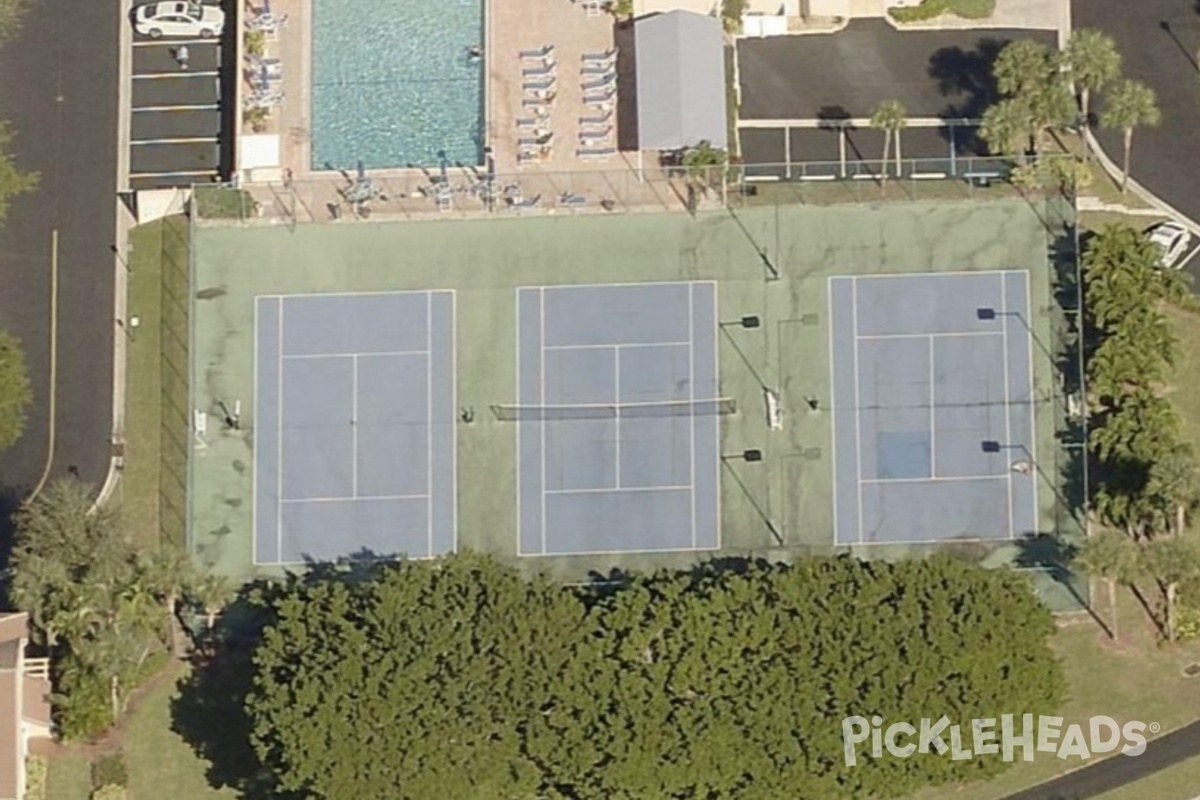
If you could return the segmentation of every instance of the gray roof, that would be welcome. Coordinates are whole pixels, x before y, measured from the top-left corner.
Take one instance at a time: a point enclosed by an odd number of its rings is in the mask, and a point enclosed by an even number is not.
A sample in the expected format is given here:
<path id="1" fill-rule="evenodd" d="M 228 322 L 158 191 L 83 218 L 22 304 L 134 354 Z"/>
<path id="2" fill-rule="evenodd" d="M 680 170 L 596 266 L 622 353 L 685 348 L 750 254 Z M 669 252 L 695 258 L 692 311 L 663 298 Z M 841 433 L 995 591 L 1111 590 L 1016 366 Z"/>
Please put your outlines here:
<path id="1" fill-rule="evenodd" d="M 637 104 L 639 147 L 643 150 L 674 150 L 706 140 L 723 149 L 727 147 L 727 129 L 724 63 L 724 37 L 720 19 L 677 10 L 640 19 L 635 22 Z"/>

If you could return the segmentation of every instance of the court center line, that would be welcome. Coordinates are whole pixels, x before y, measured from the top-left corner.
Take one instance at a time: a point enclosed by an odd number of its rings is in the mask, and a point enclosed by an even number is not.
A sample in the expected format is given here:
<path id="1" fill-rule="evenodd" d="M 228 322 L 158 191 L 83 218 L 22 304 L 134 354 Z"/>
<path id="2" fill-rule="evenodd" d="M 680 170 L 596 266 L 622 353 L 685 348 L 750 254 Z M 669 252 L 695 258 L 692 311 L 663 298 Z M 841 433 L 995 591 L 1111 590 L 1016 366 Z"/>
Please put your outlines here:
<path id="1" fill-rule="evenodd" d="M 1013 444 L 1011 436 L 1010 399 L 1010 388 L 1008 363 L 1009 359 L 1008 334 L 1009 322 L 1006 283 L 1002 273 L 1000 279 L 1002 316 L 1003 348 L 1004 423 L 1005 427 L 1005 448 L 1011 448 Z M 1010 468 L 1007 472 L 1008 504 L 1008 525 L 1009 539 L 1013 537 L 1014 498 L 1013 493 L 1013 472 Z M 1011 451 L 1006 449 L 1001 452 L 1007 453 Z"/>
<path id="2" fill-rule="evenodd" d="M 665 486 L 637 487 L 633 486 L 617 488 L 586 488 L 564 489 L 546 490 L 546 495 L 599 494 L 640 493 L 666 491 L 690 491 L 693 487 L 689 485 L 669 485 Z"/>
<path id="3" fill-rule="evenodd" d="M 696 507 L 697 497 L 695 489 L 696 455 L 695 429 L 699 421 L 694 412 L 694 405 L 693 412 L 688 420 L 689 434 L 689 478 L 691 533 L 691 546 L 696 547 L 697 531 L 696 527 L 697 519 Z M 688 403 L 695 404 L 695 372 L 694 368 L 695 352 L 695 308 L 694 297 L 695 285 L 690 285 L 688 291 Z"/>
<path id="4" fill-rule="evenodd" d="M 875 485 L 905 483 L 951 483 L 990 480 L 1007 480 L 1007 474 L 996 474 L 994 475 L 957 476 L 946 476 L 927 478 L 888 478 L 862 479 L 861 483 Z"/>
<path id="5" fill-rule="evenodd" d="M 541 554 L 545 555 L 547 550 L 546 539 L 546 530 L 547 524 L 546 513 L 547 483 L 546 460 L 546 422 L 542 421 L 539 427 L 540 431 L 540 464 L 541 474 L 540 487 L 541 491 L 540 502 L 540 524 L 539 528 L 541 548 Z M 538 290 L 539 296 L 539 384 L 541 405 L 545 406 L 546 394 L 545 367 L 545 331 L 546 325 L 545 300 L 546 288 L 541 286 Z"/>
<path id="6" fill-rule="evenodd" d="M 1003 336 L 1002 331 L 963 331 L 959 332 L 902 333 L 872 334 L 857 335 L 858 340 L 870 340 L 911 339 L 938 338 L 957 338 L 980 337 Z"/>
<path id="7" fill-rule="evenodd" d="M 1037 404 L 1034 400 L 1035 377 L 1034 368 L 1033 331 L 1029 327 L 1032 322 L 1031 318 L 1027 324 L 1025 347 L 1027 351 L 1029 399 L 1028 407 L 1030 454 L 1034 469 L 1029 473 L 1033 491 L 1033 523 L 1035 532 L 1040 525 L 1040 507 L 1038 501 L 1039 485 L 1038 474 L 1036 412 Z M 1033 307 L 1028 271 L 1022 271 L 1021 275 L 1025 288 L 1025 318 L 1031 317 Z"/>
<path id="8" fill-rule="evenodd" d="M 614 416 L 615 476 L 614 487 L 619 490 L 621 486 L 621 420 L 620 413 Z M 620 346 L 613 346 L 614 360 L 614 403 L 619 406 L 620 402 Z"/>
<path id="9" fill-rule="evenodd" d="M 359 352 L 341 352 L 327 353 L 295 354 L 282 357 L 288 360 L 331 358 L 362 358 L 391 356 L 428 355 L 431 350 L 399 350 L 397 351 Z"/>
<path id="10" fill-rule="evenodd" d="M 276 516 L 277 520 L 277 546 L 276 557 L 278 561 L 283 561 L 282 544 L 282 508 L 284 497 L 282 489 L 282 479 L 284 467 L 283 444 L 284 419 L 283 414 L 283 378 L 284 364 L 283 360 L 284 346 L 284 302 L 281 297 L 278 301 L 278 324 L 277 329 L 278 343 L 276 363 L 277 377 L 277 464 L 276 468 L 277 472 Z"/>
<path id="11" fill-rule="evenodd" d="M 936 464 L 936 393 L 935 338 L 930 336 L 928 341 L 929 345 L 929 385 L 930 407 L 930 476 L 936 479 L 937 475 Z"/>
<path id="12" fill-rule="evenodd" d="M 426 292 L 426 316 L 427 326 L 426 337 L 428 352 L 426 359 L 427 402 L 426 417 L 427 447 L 427 555 L 433 556 L 433 519 L 434 505 L 432 501 L 433 487 L 433 452 L 434 448 L 433 433 L 433 378 L 432 374 L 433 326 L 433 292 Z"/>
<path id="13" fill-rule="evenodd" d="M 351 497 L 357 497 L 357 474 L 358 452 L 358 359 L 356 355 L 352 360 L 352 378 L 351 382 L 352 396 L 352 404 L 350 424 L 352 439 L 352 476 Z"/>
<path id="14" fill-rule="evenodd" d="M 612 347 L 631 348 L 678 347 L 690 346 L 690 342 L 678 341 L 669 341 L 667 342 L 639 342 L 612 344 L 585 344 L 551 345 L 546 346 L 545 350 L 574 350 L 607 349 Z"/>
<path id="15" fill-rule="evenodd" d="M 851 276 L 852 323 L 854 336 L 853 353 L 855 394 L 854 405 L 856 418 L 855 440 L 856 468 L 857 518 L 858 543 L 863 543 L 863 492 L 861 428 L 862 413 L 861 406 L 859 348 L 859 336 L 857 292 L 857 276 Z"/>
<path id="16" fill-rule="evenodd" d="M 329 503 L 348 502 L 380 501 L 420 499 L 426 500 L 430 498 L 430 494 L 399 494 L 397 495 L 359 496 L 359 495 L 344 497 L 329 497 L 297 498 L 281 500 L 281 504 Z"/>

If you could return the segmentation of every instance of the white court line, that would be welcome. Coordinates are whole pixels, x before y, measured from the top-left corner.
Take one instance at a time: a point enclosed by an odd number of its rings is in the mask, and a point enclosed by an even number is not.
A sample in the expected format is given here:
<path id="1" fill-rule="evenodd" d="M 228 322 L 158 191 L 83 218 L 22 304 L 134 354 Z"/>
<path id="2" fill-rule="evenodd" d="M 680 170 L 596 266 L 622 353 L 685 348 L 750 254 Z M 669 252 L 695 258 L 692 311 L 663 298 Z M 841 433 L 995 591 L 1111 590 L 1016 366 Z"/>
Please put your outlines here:
<path id="1" fill-rule="evenodd" d="M 253 368 L 252 382 L 253 400 L 253 414 L 252 421 L 255 426 L 259 421 L 260 399 L 259 387 L 260 365 L 259 343 L 260 301 L 255 297 L 253 319 L 254 340 L 252 348 Z M 258 564 L 258 508 L 257 486 L 261 461 L 260 448 L 254 447 L 252 453 L 252 483 L 251 506 L 252 548 L 252 564 Z"/>
<path id="2" fill-rule="evenodd" d="M 950 483 L 993 480 L 1007 480 L 1007 474 L 998 474 L 994 475 L 960 476 L 948 476 L 924 478 L 893 478 L 861 479 L 863 484 L 923 483 Z"/>
<path id="3" fill-rule="evenodd" d="M 427 502 L 427 555 L 433 555 L 433 504 L 431 500 L 434 479 L 433 474 L 433 403 L 432 380 L 432 357 L 428 356 L 426 360 L 427 368 L 426 380 L 427 384 L 427 407 L 426 416 L 427 450 L 427 494 L 429 498 Z M 432 292 L 426 292 L 426 344 L 429 352 L 432 353 L 433 322 L 432 307 Z"/>
<path id="4" fill-rule="evenodd" d="M 902 333 L 878 334 L 868 334 L 858 335 L 857 338 L 861 340 L 896 339 L 939 338 L 956 338 L 1002 336 L 1002 331 L 964 331 L 961 332 Z"/>
<path id="5" fill-rule="evenodd" d="M 712 428 L 715 435 L 714 448 L 714 481 L 713 490 L 715 494 L 717 537 L 716 545 L 718 550 L 723 545 L 723 535 L 720 481 L 720 454 L 721 440 L 720 417 L 716 416 L 712 422 Z M 720 395 L 720 377 L 717 329 L 720 324 L 718 290 L 719 286 L 716 281 L 703 281 L 711 286 L 713 302 L 713 328 L 705 333 L 712 337 L 712 369 L 713 393 Z M 694 492 L 695 474 L 692 478 Z"/>
<path id="6" fill-rule="evenodd" d="M 697 534 L 696 525 L 696 507 L 697 499 L 695 489 L 695 430 L 697 423 L 697 418 L 693 415 L 688 419 L 689 435 L 689 481 L 690 503 L 691 537 L 692 546 L 695 547 Z M 695 329 L 694 286 L 689 286 L 688 293 L 688 373 L 689 403 L 694 403 L 695 397 L 695 379 L 694 368 L 695 350 L 694 346 L 695 336 Z"/>
<path id="7" fill-rule="evenodd" d="M 289 499 L 280 502 L 289 504 L 324 503 L 354 502 L 423 499 L 429 500 L 430 494 L 401 494 L 397 495 L 357 496 L 343 497 L 322 497 Z"/>
<path id="8" fill-rule="evenodd" d="M 1036 412 L 1037 404 L 1034 399 L 1035 378 L 1034 368 L 1033 331 L 1028 326 L 1032 321 L 1031 317 L 1033 312 L 1029 275 L 1028 271 L 1022 271 L 1022 279 L 1025 285 L 1026 304 L 1025 315 L 1028 319 L 1026 334 L 1026 346 L 1028 353 L 1029 370 L 1028 379 L 1030 394 L 1028 404 L 1029 408 L 1030 442 L 1029 448 L 1032 462 L 1035 468 L 1030 477 L 1033 488 L 1034 517 L 1033 521 L 1035 532 L 1040 526 L 1040 506 L 1038 501 L 1039 483 L 1036 467 L 1038 463 L 1037 456 L 1037 441 Z"/>
<path id="9" fill-rule="evenodd" d="M 856 281 L 862 279 L 901 279 L 915 277 L 923 277 L 964 276 L 1002 274 L 1023 271 L 1010 269 L 991 269 L 986 270 L 931 271 L 881 274 L 871 274 L 848 276 L 835 276 L 838 277 L 849 278 Z"/>
<path id="10" fill-rule="evenodd" d="M 427 295 L 431 293 L 447 293 L 453 291 L 445 289 L 434 289 L 430 290 L 397 290 L 361 291 L 329 292 L 278 294 L 269 294 L 257 295 L 257 297 L 271 297 L 283 300 L 301 301 L 306 300 L 318 301 L 325 298 L 342 297 L 390 296 L 419 295 Z"/>
<path id="11" fill-rule="evenodd" d="M 829 277 L 826 281 L 828 313 L 827 319 L 831 322 L 826 326 L 828 338 L 830 388 L 831 440 L 831 458 L 833 518 L 833 542 L 838 543 L 838 479 L 837 470 L 838 430 L 836 422 L 836 410 L 837 406 L 836 389 L 834 334 L 836 329 L 832 285 L 837 278 Z"/>
<path id="12" fill-rule="evenodd" d="M 279 501 L 276 512 L 277 520 L 277 558 L 282 559 L 282 505 L 284 496 L 282 490 L 282 477 L 284 469 L 283 442 L 283 389 L 284 315 L 284 304 L 282 300 L 278 300 L 278 344 L 276 364 L 277 374 L 277 452 L 277 497 Z"/>
<path id="13" fill-rule="evenodd" d="M 615 476 L 614 488 L 621 489 L 621 471 L 620 467 L 621 455 L 621 419 L 619 414 L 614 416 Z M 620 346 L 613 346 L 614 360 L 614 403 L 619 406 L 620 402 Z"/>
<path id="14" fill-rule="evenodd" d="M 458 425 L 456 421 L 458 409 L 457 382 L 457 301 L 456 290 L 450 290 L 451 307 L 450 312 L 450 347 L 451 393 L 450 404 L 452 444 L 449 456 L 451 460 L 451 504 L 452 552 L 457 552 L 458 545 L 457 532 L 458 488 L 457 477 L 457 448 L 458 444 L 457 437 Z"/>
<path id="15" fill-rule="evenodd" d="M 516 498 L 516 548 L 515 552 L 519 555 L 523 554 L 522 547 L 523 520 L 522 513 L 522 497 L 523 491 L 521 447 L 521 430 L 523 423 L 519 420 L 515 426 L 516 451 L 515 456 L 517 497 Z M 524 400 L 520 369 L 521 365 L 522 331 L 521 322 L 522 308 L 521 299 L 522 291 L 519 287 L 515 292 L 515 301 L 514 312 L 515 323 L 514 340 L 516 344 L 515 363 L 515 381 L 513 395 L 520 406 Z"/>
<path id="16" fill-rule="evenodd" d="M 541 553 L 546 554 L 546 499 L 547 495 L 546 486 L 546 424 L 539 425 L 541 438 L 541 479 L 540 483 L 541 493 L 541 514 L 540 525 Z M 545 406 L 545 319 L 545 296 L 547 290 L 543 287 L 538 290 L 539 294 L 539 322 L 540 328 L 539 351 L 539 384 L 541 405 Z"/>
<path id="17" fill-rule="evenodd" d="M 352 496 L 357 497 L 357 473 L 358 451 L 358 360 L 355 356 L 352 360 L 352 379 L 351 383 L 352 393 L 351 427 L 352 439 Z"/>
<path id="18" fill-rule="evenodd" d="M 546 490 L 546 495 L 598 494 L 629 493 L 639 493 L 669 491 L 687 491 L 692 489 L 692 485 L 671 485 L 667 486 L 636 487 L 608 488 L 588 488 L 566 489 Z"/>
<path id="19" fill-rule="evenodd" d="M 929 381 L 930 403 L 930 473 L 933 478 L 937 478 L 936 461 L 936 402 L 935 342 L 934 337 L 929 336 Z"/>
<path id="20" fill-rule="evenodd" d="M 574 556 L 583 557 L 606 556 L 619 556 L 626 555 L 707 552 L 715 552 L 720 547 L 677 547 L 675 548 L 654 548 L 619 550 L 564 551 L 549 551 L 539 554 L 532 554 L 532 557 L 567 557 Z"/>
<path id="21" fill-rule="evenodd" d="M 1005 448 L 1012 448 L 1010 408 L 1011 394 L 1008 364 L 1009 357 L 1008 340 L 1009 319 L 1007 305 L 1006 279 L 1001 274 L 1001 300 L 1003 323 L 1003 368 L 1004 390 Z M 1014 537 L 1014 503 L 1012 479 L 1013 472 L 1010 468 L 1007 472 L 1008 486 L 1008 527 L 1010 539 Z"/>
<path id="22" fill-rule="evenodd" d="M 861 545 L 863 541 L 863 492 L 861 430 L 861 420 L 862 416 L 861 405 L 859 354 L 857 287 L 857 277 L 851 277 L 852 314 L 854 338 L 854 367 L 856 426 L 855 446 L 856 452 L 858 523 L 858 540 Z"/>
<path id="23" fill-rule="evenodd" d="M 293 360 L 329 358 L 359 358 L 420 355 L 428 355 L 431 350 L 402 350 L 400 351 L 384 351 L 320 353 L 304 354 L 296 354 L 283 356 L 284 359 Z"/>
<path id="24" fill-rule="evenodd" d="M 519 287 L 539 290 L 544 293 L 551 290 L 565 292 L 578 289 L 641 287 L 682 286 L 690 286 L 694 281 L 650 281 L 648 282 L 626 282 L 604 283 L 571 284 L 535 285 Z"/>
<path id="25" fill-rule="evenodd" d="M 587 344 L 553 345 L 546 346 L 545 350 L 578 350 L 605 349 L 615 347 L 634 349 L 635 348 L 678 347 L 690 346 L 690 342 L 669 341 L 667 342 L 643 342 L 612 344 Z"/>

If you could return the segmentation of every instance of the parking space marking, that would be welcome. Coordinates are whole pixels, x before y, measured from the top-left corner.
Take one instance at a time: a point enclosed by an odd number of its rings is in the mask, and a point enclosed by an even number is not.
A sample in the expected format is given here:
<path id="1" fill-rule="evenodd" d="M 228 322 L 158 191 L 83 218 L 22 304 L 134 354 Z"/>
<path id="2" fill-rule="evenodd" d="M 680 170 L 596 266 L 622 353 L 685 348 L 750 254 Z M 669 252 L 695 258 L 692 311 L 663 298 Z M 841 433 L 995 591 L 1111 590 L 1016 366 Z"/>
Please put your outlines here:
<path id="1" fill-rule="evenodd" d="M 149 145 L 182 144 L 215 143 L 219 142 L 218 137 L 212 136 L 206 136 L 204 137 L 188 137 L 135 140 L 131 141 L 131 145 Z"/>
<path id="2" fill-rule="evenodd" d="M 212 170 L 194 171 L 151 172 L 132 172 L 130 177 L 143 178 L 168 178 L 201 177 L 219 174 L 217 170 L 213 169 Z"/>
<path id="3" fill-rule="evenodd" d="M 148 47 L 153 46 L 176 47 L 183 45 L 191 46 L 200 45 L 211 45 L 219 47 L 220 41 L 210 38 L 208 39 L 198 38 L 195 39 L 149 40 L 133 41 L 133 47 Z"/>
<path id="4" fill-rule="evenodd" d="M 162 112 L 203 110 L 216 111 L 220 110 L 220 105 L 215 104 L 185 105 L 157 106 L 150 106 L 136 107 L 131 110 L 134 112 Z"/>

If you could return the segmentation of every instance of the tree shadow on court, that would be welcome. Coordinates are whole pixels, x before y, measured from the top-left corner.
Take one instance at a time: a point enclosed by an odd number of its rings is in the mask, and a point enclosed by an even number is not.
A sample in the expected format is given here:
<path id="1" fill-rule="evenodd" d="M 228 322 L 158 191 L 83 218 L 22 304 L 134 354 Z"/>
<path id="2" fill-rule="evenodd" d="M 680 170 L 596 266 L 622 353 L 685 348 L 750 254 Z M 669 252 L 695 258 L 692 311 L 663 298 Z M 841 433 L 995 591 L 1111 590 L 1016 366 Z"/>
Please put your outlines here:
<path id="1" fill-rule="evenodd" d="M 981 117 L 985 109 L 999 100 L 999 93 L 993 70 L 996 57 L 1009 40 L 981 38 L 973 49 L 967 50 L 957 46 L 943 48 L 934 52 L 929 59 L 928 75 L 936 81 L 939 93 L 948 100 L 940 115 L 947 119 L 973 119 Z"/>

